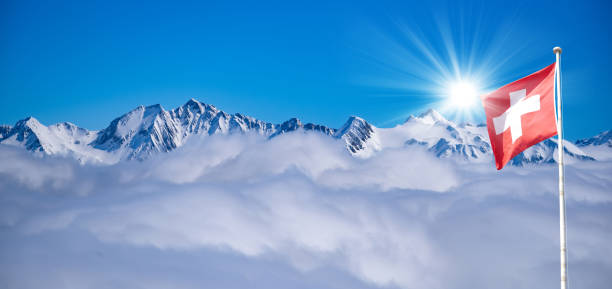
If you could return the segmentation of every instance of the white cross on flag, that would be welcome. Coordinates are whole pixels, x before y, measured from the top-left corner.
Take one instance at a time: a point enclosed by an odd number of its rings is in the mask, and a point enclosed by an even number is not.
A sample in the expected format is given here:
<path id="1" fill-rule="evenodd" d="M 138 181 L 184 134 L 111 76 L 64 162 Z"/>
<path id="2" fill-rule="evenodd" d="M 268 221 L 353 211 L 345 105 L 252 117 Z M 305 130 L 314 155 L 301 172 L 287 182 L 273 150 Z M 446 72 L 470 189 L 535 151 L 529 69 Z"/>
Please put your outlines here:
<path id="1" fill-rule="evenodd" d="M 488 131 L 497 169 L 503 168 L 508 161 L 529 147 L 536 144 L 557 134 L 554 95 L 554 83 L 555 63 L 526 77 L 506 85 L 491 93 L 481 97 L 486 113 Z"/>

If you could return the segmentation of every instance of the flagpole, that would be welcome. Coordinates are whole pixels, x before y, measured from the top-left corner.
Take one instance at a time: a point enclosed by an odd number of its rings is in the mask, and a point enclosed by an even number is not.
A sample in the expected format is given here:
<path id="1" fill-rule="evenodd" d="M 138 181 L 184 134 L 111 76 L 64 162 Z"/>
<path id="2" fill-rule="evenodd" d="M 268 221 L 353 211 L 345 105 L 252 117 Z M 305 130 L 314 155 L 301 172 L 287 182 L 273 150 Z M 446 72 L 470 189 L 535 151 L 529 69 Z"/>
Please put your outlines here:
<path id="1" fill-rule="evenodd" d="M 558 142 L 558 157 L 559 179 L 559 195 L 560 217 L 560 238 L 561 282 L 561 289 L 567 289 L 567 260 L 566 237 L 566 221 L 565 208 L 564 185 L 564 174 L 563 151 L 563 137 L 562 114 L 561 82 L 560 67 L 560 55 L 563 50 L 559 47 L 554 47 L 553 51 L 556 56 L 556 68 L 555 73 L 556 85 L 555 85 L 557 100 L 557 120 Z"/>

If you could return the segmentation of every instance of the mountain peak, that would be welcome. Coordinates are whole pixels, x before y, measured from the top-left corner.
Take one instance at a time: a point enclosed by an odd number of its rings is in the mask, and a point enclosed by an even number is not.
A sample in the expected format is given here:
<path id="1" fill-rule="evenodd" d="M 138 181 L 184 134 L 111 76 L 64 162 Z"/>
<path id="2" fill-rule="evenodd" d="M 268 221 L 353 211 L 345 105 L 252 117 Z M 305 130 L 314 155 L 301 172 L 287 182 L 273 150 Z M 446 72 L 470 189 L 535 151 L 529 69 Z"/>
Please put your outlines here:
<path id="1" fill-rule="evenodd" d="M 301 121 L 297 118 L 292 118 L 286 121 L 281 124 L 281 130 L 285 130 L 289 129 L 290 130 L 294 130 L 302 126 L 302 125 Z"/>
<path id="2" fill-rule="evenodd" d="M 408 122 L 412 122 L 417 121 L 422 123 L 429 124 L 443 123 L 445 124 L 449 122 L 448 120 L 437 111 L 433 109 L 428 109 L 428 110 L 422 113 L 417 116 L 411 115 L 406 119 L 405 123 Z"/>
<path id="3" fill-rule="evenodd" d="M 288 120 L 279 125 L 277 125 L 277 131 L 273 133 L 270 137 L 271 138 L 272 138 L 279 135 L 290 132 L 295 131 L 303 127 L 302 123 L 301 122 L 298 118 L 292 118 Z"/>
<path id="4" fill-rule="evenodd" d="M 350 116 L 345 123 L 338 131 L 339 134 L 343 134 L 344 132 L 352 127 L 357 126 L 363 126 L 367 124 L 369 125 L 363 118 L 356 116 Z"/>
<path id="5" fill-rule="evenodd" d="M 180 107 L 174 109 L 174 111 L 177 111 L 181 109 L 191 111 L 197 113 L 203 113 L 207 110 L 211 110 L 215 113 L 219 111 L 218 110 L 215 106 L 201 102 L 194 98 L 190 98 L 185 104 Z"/>
<path id="6" fill-rule="evenodd" d="M 141 105 L 120 117 L 117 119 L 120 119 L 122 123 L 126 123 L 126 122 L 144 119 L 153 117 L 160 114 L 164 112 L 163 107 L 159 104 L 155 104 L 153 105 L 145 106 Z"/>
<path id="7" fill-rule="evenodd" d="M 596 146 L 603 145 L 607 144 L 608 146 L 612 147 L 612 130 L 608 130 L 603 132 L 602 132 L 595 136 L 590 138 L 577 140 L 575 144 L 582 147 L 583 146 L 593 145 Z"/>
<path id="8" fill-rule="evenodd" d="M 34 128 L 42 126 L 42 124 L 35 118 L 31 116 L 29 116 L 19 121 L 15 124 L 15 127 L 22 127 L 26 126 L 27 127 Z"/>
<path id="9" fill-rule="evenodd" d="M 151 105 L 144 107 L 145 111 L 158 112 L 160 112 L 164 110 L 161 104 L 155 104 Z"/>
<path id="10" fill-rule="evenodd" d="M 360 122 L 364 122 L 366 121 L 362 118 L 357 116 L 350 116 L 348 119 L 348 121 L 352 122 L 356 121 Z"/>
<path id="11" fill-rule="evenodd" d="M 201 103 L 197 100 L 193 98 L 191 98 L 182 106 L 185 107 L 195 107 L 200 108 L 202 107 L 202 103 Z"/>
<path id="12" fill-rule="evenodd" d="M 354 155 L 365 154 L 369 154 L 378 149 L 379 146 L 377 142 L 372 140 L 375 134 L 374 127 L 362 118 L 355 116 L 351 116 L 341 128 L 337 130 L 335 136 L 344 140 L 346 144 L 346 148 Z"/>
<path id="13" fill-rule="evenodd" d="M 152 105 L 145 106 L 143 105 L 139 105 L 133 109 L 128 112 L 129 113 L 124 114 L 124 116 L 129 115 L 135 113 L 146 112 L 150 113 L 152 112 L 159 111 L 163 110 L 163 106 L 162 108 L 161 104 L 154 104 Z"/>
<path id="14" fill-rule="evenodd" d="M 362 118 L 355 116 L 350 116 L 345 123 L 341 128 L 337 130 L 337 135 L 340 136 L 344 134 L 348 131 L 365 127 L 371 127 L 371 125 L 366 121 Z"/>
<path id="15" fill-rule="evenodd" d="M 421 118 L 423 120 L 434 123 L 437 122 L 447 122 L 447 119 L 434 109 L 428 109 L 428 110 L 420 115 L 419 114 L 419 118 Z"/>

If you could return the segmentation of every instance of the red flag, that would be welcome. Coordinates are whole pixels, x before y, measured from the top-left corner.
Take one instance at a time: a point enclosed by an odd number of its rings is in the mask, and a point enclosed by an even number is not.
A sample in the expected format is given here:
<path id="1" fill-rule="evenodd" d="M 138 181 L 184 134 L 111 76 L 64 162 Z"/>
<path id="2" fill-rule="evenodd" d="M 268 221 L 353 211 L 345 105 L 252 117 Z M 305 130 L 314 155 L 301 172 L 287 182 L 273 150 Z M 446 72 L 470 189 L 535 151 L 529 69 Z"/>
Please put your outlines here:
<path id="1" fill-rule="evenodd" d="M 485 110 L 488 131 L 497 169 L 503 168 L 508 161 L 529 147 L 536 144 L 557 134 L 554 94 L 554 85 L 555 63 L 541 70 L 526 77 L 506 85 L 487 95 L 481 96 Z"/>

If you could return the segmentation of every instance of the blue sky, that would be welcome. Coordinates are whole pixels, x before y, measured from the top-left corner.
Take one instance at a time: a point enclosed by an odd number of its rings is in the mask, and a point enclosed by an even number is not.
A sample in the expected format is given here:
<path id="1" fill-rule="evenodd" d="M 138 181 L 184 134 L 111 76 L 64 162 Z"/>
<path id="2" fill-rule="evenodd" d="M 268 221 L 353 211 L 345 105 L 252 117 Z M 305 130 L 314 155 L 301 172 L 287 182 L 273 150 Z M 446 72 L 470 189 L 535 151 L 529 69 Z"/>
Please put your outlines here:
<path id="1" fill-rule="evenodd" d="M 192 97 L 214 105 L 230 113 L 239 112 L 272 122 L 281 122 L 291 117 L 338 127 L 351 115 L 358 115 L 381 127 L 393 126 L 409 116 L 431 107 L 458 121 L 483 121 L 483 112 L 479 102 L 469 111 L 458 112 L 445 106 L 444 97 L 450 81 L 457 78 L 472 79 L 485 91 L 517 79 L 554 62 L 552 47 L 559 45 L 564 49 L 563 64 L 565 133 L 569 139 L 587 137 L 612 127 L 610 85 L 612 76 L 607 69 L 612 63 L 605 49 L 611 45 L 612 23 L 606 13 L 611 9 L 606 1 L 477 1 L 413 3 L 409 1 L 336 1 L 220 2 L 106 1 L 8 1 L 0 2 L 0 98 L 0 123 L 11 124 L 31 114 L 47 124 L 68 120 L 88 129 L 102 129 L 113 119 L 138 105 L 160 103 L 167 109 L 180 105 Z"/>

